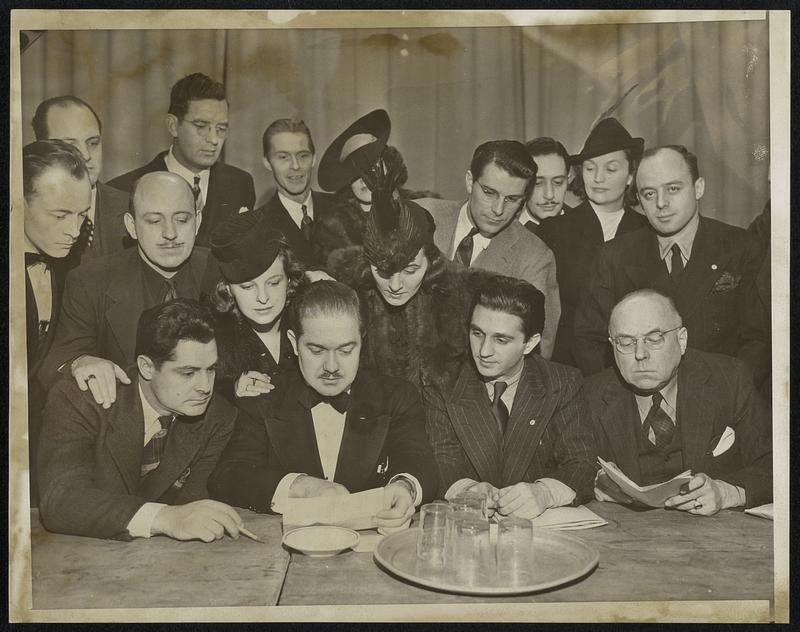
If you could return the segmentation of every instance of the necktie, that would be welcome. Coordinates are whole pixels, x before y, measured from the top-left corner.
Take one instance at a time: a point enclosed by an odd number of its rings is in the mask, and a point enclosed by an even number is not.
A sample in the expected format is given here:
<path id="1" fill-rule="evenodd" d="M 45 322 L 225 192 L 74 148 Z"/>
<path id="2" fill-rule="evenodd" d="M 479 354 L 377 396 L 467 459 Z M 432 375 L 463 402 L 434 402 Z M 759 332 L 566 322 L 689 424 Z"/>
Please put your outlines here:
<path id="1" fill-rule="evenodd" d="M 469 267 L 471 262 L 474 244 L 473 241 L 474 235 L 479 232 L 477 228 L 473 227 L 466 236 L 462 239 L 457 248 L 454 259 L 460 261 L 465 267 Z"/>
<path id="2" fill-rule="evenodd" d="M 678 244 L 673 244 L 671 248 L 671 269 L 670 276 L 673 281 L 678 280 L 684 268 L 681 252 Z"/>
<path id="3" fill-rule="evenodd" d="M 302 214 L 301 225 L 301 230 L 305 239 L 309 242 L 311 238 L 311 234 L 312 220 L 308 213 L 307 205 L 303 204 L 301 207 Z"/>
<path id="4" fill-rule="evenodd" d="M 328 403 L 333 407 L 341 414 L 345 414 L 348 408 L 350 395 L 346 390 L 335 396 L 323 396 L 308 385 L 302 397 L 302 403 L 310 410 L 319 403 Z"/>
<path id="5" fill-rule="evenodd" d="M 501 399 L 503 394 L 508 386 L 506 382 L 496 381 L 494 384 L 494 394 L 492 402 L 492 411 L 498 423 L 501 434 L 504 434 L 509 416 L 509 412 L 505 404 Z"/>
<path id="6" fill-rule="evenodd" d="M 202 212 L 204 205 L 204 201 L 202 197 L 202 192 L 200 186 L 200 175 L 194 175 L 194 182 L 192 189 L 195 204 L 196 214 L 196 223 L 199 228 L 202 219 Z"/>
<path id="7" fill-rule="evenodd" d="M 654 441 L 655 446 L 660 449 L 669 445 L 672 440 L 674 432 L 674 422 L 664 410 L 660 407 L 663 397 L 660 393 L 655 393 L 652 397 L 652 405 L 645 419 L 643 430 L 649 435 L 648 428 L 653 429 Z"/>
<path id="8" fill-rule="evenodd" d="M 173 279 L 164 279 L 164 289 L 161 303 L 165 303 L 169 301 L 173 300 L 177 298 L 177 294 L 175 286 Z"/>
<path id="9" fill-rule="evenodd" d="M 141 467 L 141 476 L 144 476 L 158 467 L 166 446 L 166 440 L 168 432 L 174 420 L 174 416 L 170 415 L 158 417 L 161 428 L 150 440 L 143 448 Z"/>

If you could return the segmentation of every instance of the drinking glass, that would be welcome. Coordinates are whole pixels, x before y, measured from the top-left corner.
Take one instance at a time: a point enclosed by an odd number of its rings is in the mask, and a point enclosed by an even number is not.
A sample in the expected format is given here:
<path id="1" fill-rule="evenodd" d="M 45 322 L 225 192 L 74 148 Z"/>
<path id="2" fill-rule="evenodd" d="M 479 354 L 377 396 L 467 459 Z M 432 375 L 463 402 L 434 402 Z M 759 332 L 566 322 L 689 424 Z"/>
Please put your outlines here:
<path id="1" fill-rule="evenodd" d="M 464 492 L 453 497 L 448 501 L 455 511 L 467 511 L 476 514 L 478 518 L 486 519 L 487 515 L 486 510 L 486 499 L 485 495 L 474 492 Z"/>
<path id="2" fill-rule="evenodd" d="M 444 566 L 447 519 L 453 510 L 448 504 L 440 503 L 431 503 L 421 506 L 417 543 L 417 557 L 431 567 L 440 568 Z"/>
<path id="3" fill-rule="evenodd" d="M 495 551 L 490 542 L 488 521 L 473 516 L 456 518 L 455 523 L 454 559 L 452 563 L 452 572 L 457 582 L 470 586 L 480 585 L 484 586 L 493 584 L 495 572 Z"/>
<path id="4" fill-rule="evenodd" d="M 498 583 L 504 586 L 513 586 L 530 585 L 532 581 L 533 555 L 533 528 L 530 520 L 513 517 L 508 517 L 499 522 L 498 527 L 496 557 L 497 561 L 497 577 Z"/>

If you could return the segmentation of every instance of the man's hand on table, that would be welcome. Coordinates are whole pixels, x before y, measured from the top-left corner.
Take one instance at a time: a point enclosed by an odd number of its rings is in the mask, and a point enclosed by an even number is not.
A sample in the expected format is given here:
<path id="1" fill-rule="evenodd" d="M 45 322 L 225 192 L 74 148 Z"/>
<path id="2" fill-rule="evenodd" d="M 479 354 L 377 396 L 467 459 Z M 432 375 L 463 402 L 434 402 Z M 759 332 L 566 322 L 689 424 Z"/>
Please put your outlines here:
<path id="1" fill-rule="evenodd" d="M 385 486 L 383 496 L 383 509 L 375 515 L 375 523 L 379 530 L 385 532 L 390 532 L 406 528 L 415 511 L 415 506 L 409 486 L 405 483 L 400 481 L 395 481 Z"/>
<path id="2" fill-rule="evenodd" d="M 309 498 L 322 496 L 339 495 L 348 495 L 349 491 L 341 484 L 303 474 L 299 474 L 294 480 L 289 488 L 288 498 Z"/>
<path id="3" fill-rule="evenodd" d="M 597 501 L 612 502 L 620 504 L 630 504 L 634 502 L 607 474 L 603 469 L 598 471 L 595 481 L 594 495 Z"/>
<path id="4" fill-rule="evenodd" d="M 230 506 L 220 502 L 206 499 L 193 502 L 183 505 L 165 506 L 156 514 L 151 527 L 151 535 L 157 535 L 162 534 L 178 540 L 188 540 L 199 539 L 205 542 L 210 542 L 222 538 L 226 531 L 234 540 L 239 538 L 239 530 L 243 525 L 243 521 L 237 512 Z"/>
<path id="5" fill-rule="evenodd" d="M 492 516 L 495 512 L 497 508 L 497 501 L 500 494 L 500 490 L 488 482 L 478 482 L 467 488 L 465 491 L 471 493 L 475 493 L 483 495 L 486 500 L 486 508 L 487 518 Z"/>
<path id="6" fill-rule="evenodd" d="M 81 355 L 70 363 L 70 372 L 81 391 L 89 389 L 97 404 L 101 405 L 104 409 L 108 409 L 116 401 L 116 379 L 125 384 L 131 384 L 130 380 L 123 369 L 111 361 L 89 355 Z"/>
<path id="7" fill-rule="evenodd" d="M 737 488 L 724 482 L 715 480 L 703 473 L 698 473 L 685 485 L 680 494 L 673 496 L 665 501 L 665 507 L 687 512 L 694 515 L 712 516 L 723 509 L 744 505 L 743 500 L 739 498 Z"/>
<path id="8" fill-rule="evenodd" d="M 540 515 L 553 504 L 553 497 L 545 484 L 521 482 L 516 484 L 500 489 L 497 499 L 497 513 L 506 516 L 513 516 L 525 519 L 532 519 Z"/>

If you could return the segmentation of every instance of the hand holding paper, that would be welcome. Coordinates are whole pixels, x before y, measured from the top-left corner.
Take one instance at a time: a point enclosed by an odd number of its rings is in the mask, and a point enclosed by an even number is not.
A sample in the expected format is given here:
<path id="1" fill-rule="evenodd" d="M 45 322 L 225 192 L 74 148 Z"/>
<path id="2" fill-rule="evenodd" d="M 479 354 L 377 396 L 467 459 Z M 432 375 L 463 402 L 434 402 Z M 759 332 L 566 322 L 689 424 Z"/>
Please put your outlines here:
<path id="1" fill-rule="evenodd" d="M 603 471 L 618 487 L 620 491 L 635 501 L 646 506 L 655 507 L 663 507 L 667 499 L 680 493 L 681 486 L 692 480 L 691 470 L 686 471 L 665 482 L 647 486 L 639 486 L 624 474 L 614 463 L 605 461 L 597 457 Z"/>

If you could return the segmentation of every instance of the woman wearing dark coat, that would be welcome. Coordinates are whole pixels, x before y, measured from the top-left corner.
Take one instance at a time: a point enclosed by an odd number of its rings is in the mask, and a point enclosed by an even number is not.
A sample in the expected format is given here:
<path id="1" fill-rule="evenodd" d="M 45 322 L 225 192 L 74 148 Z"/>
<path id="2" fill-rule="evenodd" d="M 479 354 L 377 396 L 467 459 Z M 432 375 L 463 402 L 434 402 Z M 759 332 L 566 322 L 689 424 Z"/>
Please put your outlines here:
<path id="1" fill-rule="evenodd" d="M 211 238 L 211 249 L 220 263 L 223 278 L 218 284 L 211 300 L 216 318 L 216 336 L 219 360 L 217 365 L 216 388 L 232 401 L 237 397 L 257 395 L 270 389 L 270 377 L 295 365 L 296 359 L 286 335 L 284 318 L 285 308 L 298 287 L 306 282 L 301 265 L 295 261 L 282 233 L 269 229 L 262 213 L 248 212 L 236 216 L 217 228 Z"/>
<path id="2" fill-rule="evenodd" d="M 615 118 L 607 118 L 600 121 L 590 133 L 581 152 L 571 157 L 571 162 L 576 168 L 577 174 L 570 187 L 583 201 L 568 213 L 543 222 L 538 234 L 552 250 L 556 259 L 557 278 L 561 301 L 561 313 L 552 360 L 577 367 L 572 350 L 574 317 L 582 285 L 588 277 L 594 257 L 601 246 L 615 237 L 647 225 L 646 217 L 632 209 L 636 202 L 633 179 L 636 167 L 643 150 L 644 142 L 642 138 L 633 138 Z"/>

